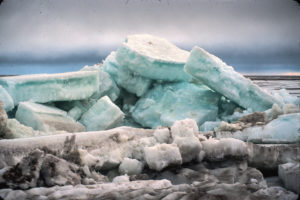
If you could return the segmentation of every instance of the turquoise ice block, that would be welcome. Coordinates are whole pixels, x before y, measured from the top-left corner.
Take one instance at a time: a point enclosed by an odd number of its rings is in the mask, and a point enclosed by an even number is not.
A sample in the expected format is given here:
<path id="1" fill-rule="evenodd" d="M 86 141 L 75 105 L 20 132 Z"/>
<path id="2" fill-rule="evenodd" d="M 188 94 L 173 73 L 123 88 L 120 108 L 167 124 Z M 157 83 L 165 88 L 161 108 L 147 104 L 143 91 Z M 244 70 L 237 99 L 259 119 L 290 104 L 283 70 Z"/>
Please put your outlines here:
<path id="1" fill-rule="evenodd" d="M 14 101 L 15 106 L 22 101 L 29 101 L 42 103 L 54 101 L 65 101 L 85 99 L 91 96 L 98 90 L 99 84 L 99 79 L 97 71 L 81 71 L 77 72 L 72 72 L 56 74 L 43 74 L 27 75 L 8 77 L 4 77 L 0 78 L 0 83 L 8 92 L 11 96 Z"/>
<path id="2" fill-rule="evenodd" d="M 23 124 L 27 126 L 31 127 L 36 130 L 44 131 L 45 132 L 58 131 L 77 132 L 81 132 L 85 130 L 83 126 L 79 123 L 74 120 L 70 117 L 68 117 L 66 112 L 55 107 L 40 104 L 31 102 L 20 102 L 16 114 L 16 119 Z"/>
<path id="3" fill-rule="evenodd" d="M 216 120 L 218 111 L 218 102 L 220 98 L 220 95 L 204 86 L 194 84 L 185 82 L 180 82 L 178 83 L 173 83 L 157 85 L 144 96 L 138 100 L 132 111 L 132 116 L 134 120 L 145 127 L 155 128 L 158 126 L 170 126 L 177 120 L 182 120 L 188 118 L 195 119 L 199 126 L 206 121 L 212 121 Z"/>
<path id="4" fill-rule="evenodd" d="M 124 113 L 120 110 L 118 106 L 116 106 L 107 96 L 103 96 L 105 97 L 100 98 L 92 107 L 83 114 L 80 120 L 81 123 L 85 125 L 87 131 L 95 131 L 104 130 L 116 127 L 122 123 L 124 118 Z"/>
<path id="5" fill-rule="evenodd" d="M 192 50 L 187 62 L 185 66 L 185 71 L 194 77 L 195 79 L 199 80 L 212 89 L 217 92 L 218 92 L 236 103 L 242 107 L 247 109 L 250 108 L 254 111 L 263 111 L 271 108 L 274 103 L 278 103 L 276 104 L 281 105 L 283 104 L 271 95 L 265 91 L 260 88 L 250 80 L 246 78 L 242 75 L 238 73 L 230 66 L 229 66 L 220 59 L 201 48 L 196 46 Z"/>
<path id="6" fill-rule="evenodd" d="M 184 72 L 183 68 L 189 55 L 189 52 L 181 49 L 164 39 L 157 37 L 145 34 L 139 35 L 131 35 L 127 37 L 125 42 L 122 45 L 117 51 L 116 55 L 116 59 L 121 66 L 129 69 L 133 72 L 147 78 L 156 80 L 175 81 L 187 81 L 191 79 L 190 75 Z"/>
<path id="7" fill-rule="evenodd" d="M 125 89 L 129 92 L 136 94 L 137 96 L 141 96 L 147 92 L 150 86 L 152 81 L 149 79 L 141 76 L 135 73 L 134 73 L 126 67 L 122 67 L 117 61 L 116 58 L 116 54 L 115 52 L 111 52 L 111 54 L 104 60 L 103 65 L 103 70 L 109 74 L 116 82 L 119 86 Z"/>

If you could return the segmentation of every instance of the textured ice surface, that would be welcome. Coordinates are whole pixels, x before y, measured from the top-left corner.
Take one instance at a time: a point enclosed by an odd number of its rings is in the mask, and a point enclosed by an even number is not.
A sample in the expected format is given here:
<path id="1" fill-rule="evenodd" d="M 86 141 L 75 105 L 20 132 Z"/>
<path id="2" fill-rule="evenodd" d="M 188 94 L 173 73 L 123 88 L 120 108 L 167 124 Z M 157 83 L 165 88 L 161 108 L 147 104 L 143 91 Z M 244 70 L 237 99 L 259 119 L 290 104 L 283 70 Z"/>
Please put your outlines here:
<path id="1" fill-rule="evenodd" d="M 183 163 L 189 162 L 197 157 L 202 147 L 200 142 L 197 136 L 198 136 L 199 132 L 197 124 L 195 120 L 193 119 L 186 119 L 184 120 L 176 121 L 171 127 L 171 134 L 173 139 L 173 143 L 177 145 L 180 151 L 182 158 Z"/>
<path id="2" fill-rule="evenodd" d="M 194 47 L 187 62 L 185 66 L 185 70 L 195 78 L 201 81 L 206 85 L 243 107 L 246 108 L 250 108 L 254 111 L 262 111 L 271 108 L 274 103 L 277 103 L 278 105 L 282 105 L 282 102 L 278 100 L 263 90 L 240 74 L 234 71 L 234 69 L 226 64 L 221 60 L 215 56 L 198 47 Z"/>
<path id="3" fill-rule="evenodd" d="M 4 105 L 4 107 L 5 111 L 9 111 L 13 109 L 14 108 L 14 104 L 13 100 L 6 90 L 0 85 L 0 102 L 1 100 Z"/>
<path id="4" fill-rule="evenodd" d="M 78 100 L 87 98 L 97 91 L 98 91 L 99 81 L 98 73 L 95 71 L 80 71 L 78 72 L 72 72 L 57 74 L 44 74 L 26 75 L 10 77 L 4 77 L 0 78 L 0 84 L 6 89 L 13 99 L 15 105 L 22 101 L 30 101 L 42 103 L 46 102 L 57 101 L 63 101 Z"/>
<path id="5" fill-rule="evenodd" d="M 160 171 L 168 166 L 173 165 L 181 165 L 182 163 L 182 158 L 178 147 L 174 144 L 158 144 L 152 147 L 145 147 L 144 150 L 145 155 L 145 159 L 150 169 L 154 169 L 155 170 Z"/>
<path id="6" fill-rule="evenodd" d="M 293 142 L 299 142 L 300 140 L 300 113 L 295 113 L 293 114 L 282 115 L 277 118 L 278 119 L 273 120 L 269 123 L 264 126 L 259 126 L 251 127 L 246 129 L 241 132 L 237 132 L 233 133 L 233 137 L 247 141 L 260 142 L 266 143 Z"/>
<path id="7" fill-rule="evenodd" d="M 119 168 L 119 172 L 122 174 L 132 175 L 139 174 L 142 172 L 143 168 L 143 164 L 139 161 L 135 159 L 125 158 L 124 159 L 120 165 Z"/>
<path id="8" fill-rule="evenodd" d="M 70 132 L 80 132 L 84 131 L 84 127 L 79 123 L 74 120 L 70 117 L 68 117 L 66 112 L 57 108 L 31 102 L 21 102 L 18 107 L 16 114 L 16 119 L 23 124 L 32 127 L 33 129 L 47 132 L 56 131 L 60 130 Z"/>
<path id="9" fill-rule="evenodd" d="M 207 87 L 184 82 L 179 83 L 174 83 L 157 85 L 151 90 L 143 97 L 139 99 L 135 106 L 133 110 L 132 115 L 135 121 L 139 123 L 145 127 L 150 127 L 155 128 L 158 126 L 167 126 L 172 125 L 175 121 L 184 119 L 188 118 L 195 119 L 199 126 L 206 121 L 216 120 L 217 115 L 218 111 L 218 101 L 220 96 L 216 93 L 207 88 Z"/>
<path id="10" fill-rule="evenodd" d="M 108 96 L 112 101 L 115 101 L 118 97 L 120 93 L 120 89 L 118 88 L 116 84 L 111 78 L 109 74 L 104 71 L 103 66 L 99 65 L 101 64 L 97 64 L 93 66 L 86 66 L 80 70 L 83 71 L 98 71 L 99 81 L 99 90 L 91 97 L 94 99 L 98 99 L 104 96 Z"/>
<path id="11" fill-rule="evenodd" d="M 212 139 L 211 139 L 201 142 L 203 149 L 205 153 L 205 157 L 210 160 L 222 160 L 226 158 L 227 157 L 237 157 L 242 158 L 247 156 L 248 155 L 246 143 L 240 140 L 232 138 L 225 138 L 220 140 Z"/>
<path id="12" fill-rule="evenodd" d="M 300 104 L 300 98 L 295 96 L 290 95 L 286 89 L 281 89 L 279 90 L 275 90 L 271 92 L 274 97 L 283 102 L 287 104 L 295 104 L 293 105 L 299 106 Z"/>
<path id="13" fill-rule="evenodd" d="M 285 188 L 294 192 L 298 194 L 300 194 L 300 163 L 287 163 L 278 166 L 278 174 L 283 183 Z"/>
<path id="14" fill-rule="evenodd" d="M 186 61 L 189 55 L 189 52 L 180 49 L 166 40 L 164 39 L 144 34 L 139 35 L 134 35 L 128 36 L 123 44 L 117 51 L 116 58 L 118 62 L 123 67 L 127 67 L 132 71 L 144 77 L 157 80 L 176 81 L 186 81 L 191 79 L 191 76 L 184 72 L 183 68 Z"/>
<path id="15" fill-rule="evenodd" d="M 126 67 L 121 66 L 117 61 L 115 57 L 116 57 L 116 53 L 115 52 L 111 52 L 111 54 L 104 60 L 103 65 L 103 70 L 109 74 L 116 82 L 120 87 L 124 88 L 129 92 L 136 94 L 137 96 L 141 96 L 146 93 L 151 84 L 152 81 L 149 79 L 136 74 L 130 70 Z"/>
<path id="16" fill-rule="evenodd" d="M 124 113 L 120 110 L 118 106 L 117 106 L 106 96 L 104 96 L 95 103 L 88 111 L 83 114 L 80 120 L 80 122 L 86 126 L 86 130 L 89 131 L 93 131 L 104 130 L 116 127 L 117 126 L 122 123 L 124 117 Z"/>

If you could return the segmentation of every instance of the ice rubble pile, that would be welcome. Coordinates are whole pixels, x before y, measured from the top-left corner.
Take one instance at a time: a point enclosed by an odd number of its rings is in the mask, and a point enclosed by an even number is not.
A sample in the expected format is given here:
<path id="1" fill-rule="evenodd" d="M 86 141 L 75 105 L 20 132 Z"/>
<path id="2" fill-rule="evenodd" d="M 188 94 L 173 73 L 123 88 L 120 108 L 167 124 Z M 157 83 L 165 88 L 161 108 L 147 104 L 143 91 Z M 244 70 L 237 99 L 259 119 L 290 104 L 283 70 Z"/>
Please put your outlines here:
<path id="1" fill-rule="evenodd" d="M 88 131 L 105 130 L 122 125 L 153 128 L 160 126 L 170 126 L 176 121 L 188 118 L 195 119 L 201 130 L 210 131 L 221 125 L 221 121 L 231 122 L 243 116 L 243 112 L 249 114 L 255 111 L 264 111 L 270 109 L 276 104 L 281 110 L 288 104 L 299 104 L 299 99 L 291 96 L 283 90 L 272 95 L 260 88 L 225 64 L 220 59 L 200 48 L 196 47 L 190 52 L 181 49 L 164 39 L 148 35 L 132 35 L 127 37 L 124 43 L 115 51 L 110 53 L 101 65 L 87 66 L 79 71 L 59 74 L 42 74 L 0 78 L 0 99 L 4 104 L 4 108 L 8 113 L 10 118 L 15 118 L 23 125 L 29 126 L 43 134 L 65 131 L 70 132 L 76 132 L 83 131 L 82 126 Z M 31 104 L 31 109 L 23 111 L 26 104 Z M 17 133 L 12 133 L 10 137 L 20 137 Z M 58 112 L 47 112 L 54 109 Z M 30 117 L 35 116 L 38 122 Z M 290 137 L 294 139 L 298 136 Z M 283 139 L 280 135 L 279 140 Z"/>
<path id="2" fill-rule="evenodd" d="M 137 185 L 161 184 L 161 192 L 156 194 L 159 200 L 163 194 L 166 199 L 192 198 L 184 196 L 192 191 L 198 191 L 207 198 L 236 198 L 229 195 L 243 195 L 247 198 L 296 199 L 295 195 L 286 191 L 280 187 L 268 187 L 260 172 L 254 168 L 276 170 L 279 166 L 279 176 L 287 189 L 300 193 L 294 188 L 296 179 L 284 177 L 299 171 L 299 165 L 295 165 L 300 159 L 300 121 L 299 98 L 293 97 L 283 90 L 271 94 L 263 90 L 216 57 L 196 46 L 191 52 L 180 49 L 166 40 L 149 35 L 130 35 L 116 51 L 110 53 L 103 63 L 92 66 L 86 66 L 79 71 L 59 74 L 41 74 L 0 78 L 0 138 L 15 138 L 19 139 L 0 141 L 0 186 L 12 189 L 0 190 L 0 197 L 11 198 L 22 197 L 31 198 L 35 192 L 49 195 L 50 199 L 61 198 L 62 193 L 46 189 L 23 192 L 15 188 L 28 189 L 36 187 L 46 187 L 81 184 L 81 188 L 87 196 L 95 195 L 94 190 L 107 187 L 107 191 L 111 190 L 103 182 L 113 181 L 110 187 L 120 188 L 112 191 L 116 197 L 130 198 L 130 192 L 136 192 Z M 138 181 L 127 183 L 132 185 L 132 191 L 125 190 L 121 184 L 125 181 Z M 164 181 L 140 182 L 142 180 L 168 178 L 172 183 Z M 192 166 L 173 172 L 172 168 L 178 169 L 183 164 Z M 66 198 L 71 198 L 71 191 L 79 189 L 73 186 Z M 188 187 L 171 185 L 189 183 Z M 207 182 L 211 187 L 202 186 L 203 182 Z M 119 194 L 128 192 L 128 197 Z M 96 183 L 94 187 L 85 186 Z M 16 171 L 21 176 L 15 177 Z"/>

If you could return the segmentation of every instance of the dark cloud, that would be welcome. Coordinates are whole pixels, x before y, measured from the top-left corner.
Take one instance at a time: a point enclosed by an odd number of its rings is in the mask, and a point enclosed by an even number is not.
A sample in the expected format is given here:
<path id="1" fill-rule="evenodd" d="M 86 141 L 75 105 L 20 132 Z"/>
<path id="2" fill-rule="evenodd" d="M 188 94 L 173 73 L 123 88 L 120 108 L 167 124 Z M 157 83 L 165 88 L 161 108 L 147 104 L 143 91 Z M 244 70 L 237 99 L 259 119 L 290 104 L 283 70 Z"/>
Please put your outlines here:
<path id="1" fill-rule="evenodd" d="M 73 59 L 88 60 L 100 58 L 108 54 L 111 50 L 116 49 L 128 34 L 143 33 L 148 33 L 163 37 L 186 49 L 191 49 L 194 45 L 198 45 L 216 54 L 230 63 L 290 63 L 300 65 L 300 8 L 296 1 L 290 0 L 163 0 L 113 0 L 88 1 L 80 0 L 7 0 L 0 5 L 0 61 L 37 61 L 50 60 L 55 61 Z"/>

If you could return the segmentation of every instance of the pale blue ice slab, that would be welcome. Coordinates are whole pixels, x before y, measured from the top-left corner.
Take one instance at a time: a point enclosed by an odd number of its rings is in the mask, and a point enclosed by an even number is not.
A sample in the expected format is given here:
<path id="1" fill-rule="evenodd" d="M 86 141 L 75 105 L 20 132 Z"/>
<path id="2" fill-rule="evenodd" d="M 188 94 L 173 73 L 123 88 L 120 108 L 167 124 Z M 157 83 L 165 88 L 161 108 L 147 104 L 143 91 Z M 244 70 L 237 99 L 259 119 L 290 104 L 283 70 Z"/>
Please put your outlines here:
<path id="1" fill-rule="evenodd" d="M 216 91 L 238 104 L 244 108 L 250 108 L 254 111 L 263 111 L 271 108 L 274 103 L 276 103 L 281 106 L 283 102 L 279 101 L 268 93 L 263 90 L 240 74 L 234 71 L 234 69 L 215 56 L 207 52 L 203 49 L 196 46 L 192 50 L 189 58 L 185 66 L 185 70 L 195 78 L 201 81 L 206 85 Z"/>
<path id="2" fill-rule="evenodd" d="M 4 108 L 6 112 L 12 110 L 14 108 L 14 104 L 13 100 L 6 90 L 0 85 L 0 102 L 1 100 L 4 105 Z"/>
<path id="3" fill-rule="evenodd" d="M 150 86 L 152 81 L 149 79 L 136 74 L 127 68 L 120 66 L 116 59 L 116 54 L 115 52 L 111 52 L 111 54 L 104 60 L 103 65 L 103 70 L 109 74 L 116 82 L 119 86 L 125 89 L 129 92 L 136 94 L 137 96 L 141 96 L 147 92 Z"/>
<path id="4" fill-rule="evenodd" d="M 83 126 L 79 123 L 74 120 L 70 117 L 68 117 L 66 112 L 57 108 L 49 106 L 31 102 L 20 102 L 16 114 L 16 119 L 23 124 L 27 126 L 31 127 L 36 130 L 44 131 L 45 132 L 58 131 L 77 132 L 81 132 L 85 130 Z"/>
<path id="5" fill-rule="evenodd" d="M 22 101 L 27 101 L 38 102 L 42 103 L 54 101 L 65 101 L 85 99 L 93 95 L 97 90 L 98 92 L 99 80 L 98 73 L 95 71 L 81 71 L 79 72 L 73 72 L 57 74 L 42 74 L 28 75 L 8 77 L 4 77 L 0 78 L 0 85 L 2 85 L 12 97 L 15 105 Z"/>
<path id="6" fill-rule="evenodd" d="M 279 116 L 277 119 L 273 120 L 266 125 L 264 126 L 257 126 L 245 129 L 242 131 L 240 131 L 233 133 L 233 137 L 237 139 L 241 139 L 241 140 L 259 143 L 261 142 L 264 143 L 275 143 L 296 142 L 300 142 L 300 113 L 295 113 L 293 114 L 288 114 Z"/>
<path id="7" fill-rule="evenodd" d="M 124 113 L 120 110 L 118 106 L 116 106 L 107 96 L 103 96 L 105 97 L 100 98 L 90 109 L 83 114 L 80 120 L 81 123 L 85 125 L 87 131 L 94 131 L 105 130 L 110 129 L 116 127 L 122 123 L 124 118 Z"/>
<path id="8" fill-rule="evenodd" d="M 132 111 L 132 116 L 135 121 L 146 127 L 156 128 L 158 126 L 170 126 L 177 120 L 182 120 L 188 118 L 195 119 L 199 126 L 206 121 L 212 121 L 216 120 L 218 111 L 218 102 L 221 96 L 206 87 L 185 82 L 178 82 L 180 83 L 158 84 L 143 97 L 139 99 Z"/>
<path id="9" fill-rule="evenodd" d="M 110 75 L 106 72 L 104 71 L 103 66 L 102 67 L 99 63 L 97 66 L 97 64 L 93 66 L 86 66 L 80 70 L 83 71 L 98 71 L 99 79 L 99 89 L 92 97 L 93 99 L 97 99 L 97 100 L 104 96 L 108 96 L 112 101 L 114 101 L 119 97 L 120 91 L 120 90 L 114 81 L 114 80 L 111 79 Z"/>
<path id="10" fill-rule="evenodd" d="M 190 75 L 184 72 L 183 68 L 190 53 L 181 49 L 180 49 L 166 40 L 164 39 L 145 34 L 139 35 L 131 35 L 127 37 L 125 42 L 122 45 L 117 51 L 116 55 L 116 59 L 121 66 L 129 69 L 133 72 L 142 76 L 145 77 L 156 80 L 175 81 L 187 81 L 191 79 Z"/>

